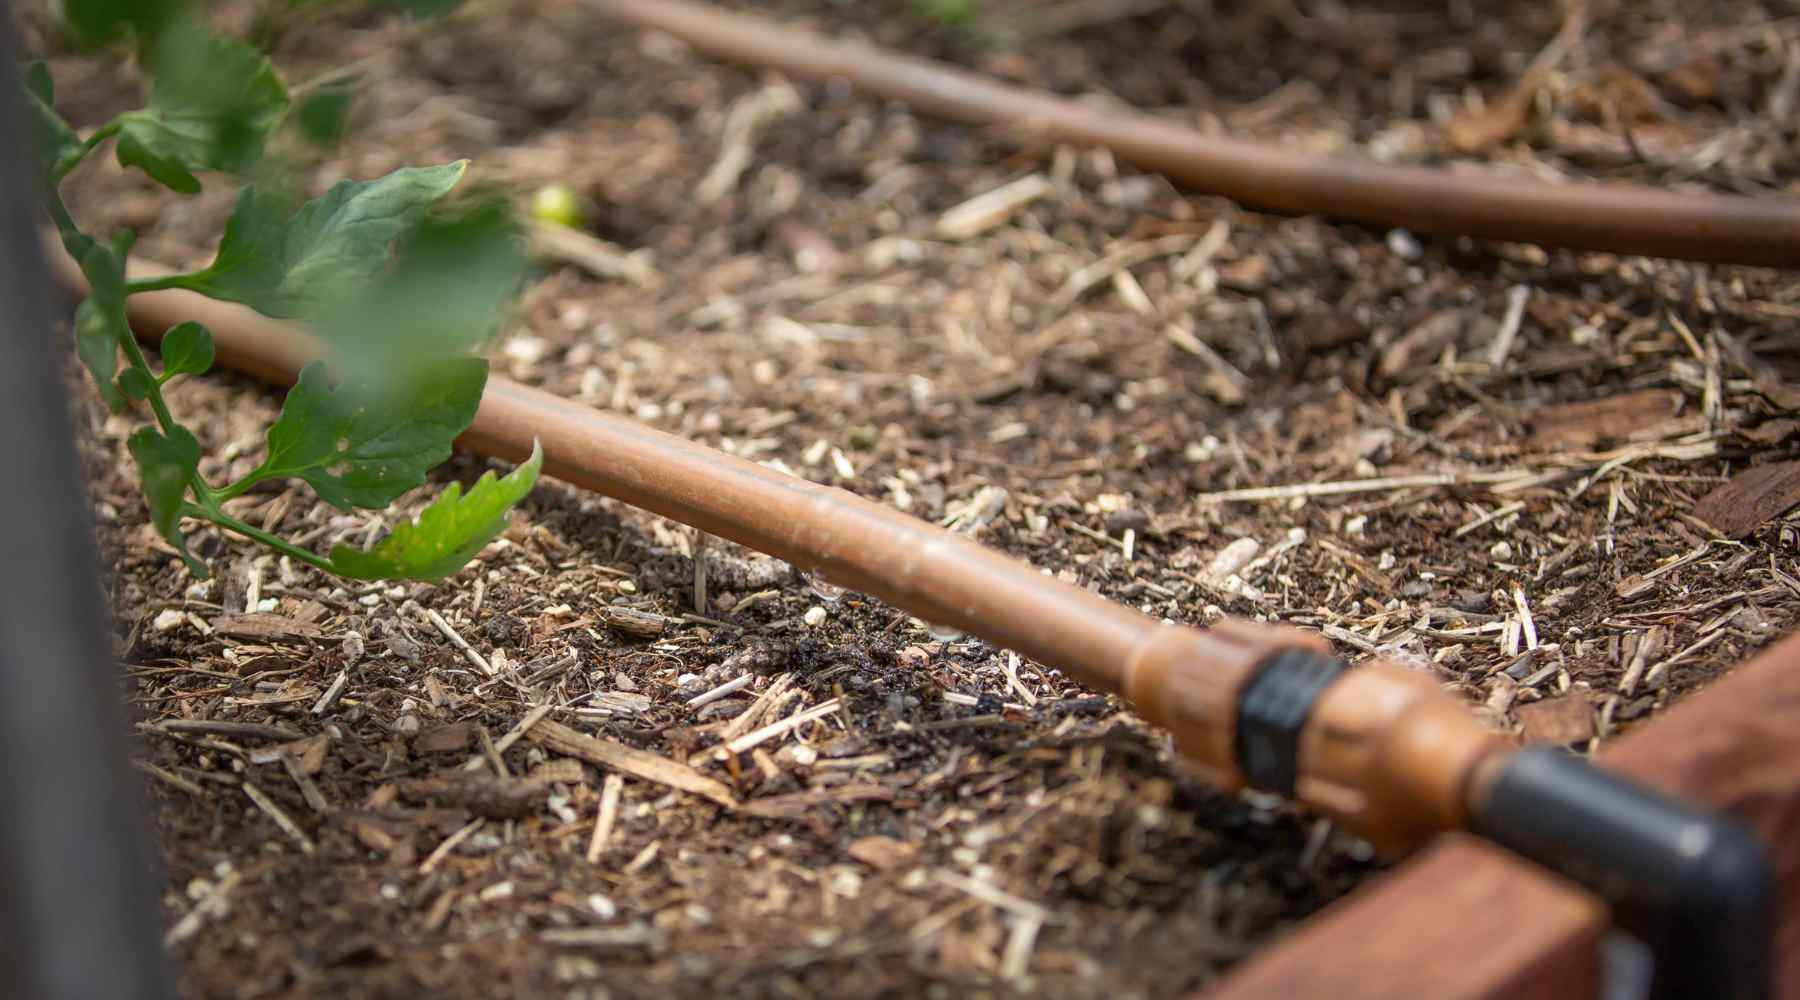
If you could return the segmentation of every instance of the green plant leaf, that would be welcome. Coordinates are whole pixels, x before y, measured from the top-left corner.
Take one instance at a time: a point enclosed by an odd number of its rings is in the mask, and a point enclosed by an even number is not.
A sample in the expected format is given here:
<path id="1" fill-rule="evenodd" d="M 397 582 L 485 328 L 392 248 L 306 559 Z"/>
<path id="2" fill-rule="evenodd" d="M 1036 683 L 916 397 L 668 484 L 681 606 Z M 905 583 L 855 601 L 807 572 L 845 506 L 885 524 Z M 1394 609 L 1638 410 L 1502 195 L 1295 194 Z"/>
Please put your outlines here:
<path id="1" fill-rule="evenodd" d="M 386 5 L 414 18 L 425 19 L 441 18 L 453 13 L 463 5 L 464 0 L 386 0 Z"/>
<path id="2" fill-rule="evenodd" d="M 186 4 L 183 0 L 63 0 L 61 5 L 63 18 L 78 39 L 88 44 L 100 44 L 116 40 L 130 33 L 144 39 L 154 38 L 182 12 Z"/>
<path id="3" fill-rule="evenodd" d="M 215 348 L 212 336 L 206 327 L 196 321 L 187 321 L 173 328 L 164 335 L 160 348 L 164 364 L 163 380 L 181 374 L 203 374 L 212 366 L 215 356 Z"/>
<path id="4" fill-rule="evenodd" d="M 61 160 L 76 153 L 81 148 L 81 141 L 73 129 L 54 109 L 54 93 L 52 80 L 46 64 L 38 60 L 25 68 L 24 81 L 35 149 L 42 172 L 48 177 Z"/>
<path id="5" fill-rule="evenodd" d="M 154 379 L 142 369 L 135 367 L 127 367 L 118 377 L 117 389 L 132 401 L 143 401 L 149 398 L 155 387 Z"/>
<path id="6" fill-rule="evenodd" d="M 161 535 L 175 547 L 196 577 L 205 578 L 207 570 L 188 551 L 185 538 L 178 528 L 185 496 L 196 472 L 201 452 L 199 442 L 184 428 L 177 426 L 167 436 L 150 427 L 138 429 L 128 440 L 128 449 L 139 466 L 141 484 L 150 512 L 152 524 Z"/>
<path id="7" fill-rule="evenodd" d="M 417 359 L 461 354 L 484 346 L 500 328 L 522 282 L 527 263 L 521 229 L 507 201 L 479 194 L 434 208 L 420 224 L 399 240 L 390 269 L 310 311 L 306 322 L 334 347 L 344 370 L 374 382 L 395 378 Z"/>
<path id="8" fill-rule="evenodd" d="M 120 346 L 113 327 L 113 317 L 91 296 L 76 308 L 74 327 L 77 355 L 91 374 L 102 398 L 113 413 L 123 412 L 127 405 L 127 401 L 115 379 L 118 373 Z"/>
<path id="9" fill-rule="evenodd" d="M 531 458 L 502 479 L 492 471 L 485 473 L 465 496 L 454 482 L 413 521 L 400 524 L 368 552 L 342 545 L 334 546 L 330 557 L 335 571 L 350 578 L 375 580 L 396 579 L 436 581 L 456 573 L 505 527 L 512 508 L 530 492 L 541 468 L 543 453 L 535 442 Z"/>
<path id="10" fill-rule="evenodd" d="M 135 237 L 129 230 L 117 235 L 110 244 L 104 244 L 80 232 L 64 233 L 64 245 L 78 265 L 90 287 L 91 295 L 77 307 L 74 324 L 77 354 L 93 375 L 101 395 L 113 412 L 121 412 L 127 404 L 113 378 L 117 373 L 121 334 L 125 329 L 126 320 L 123 310 L 125 279 L 124 260 Z"/>
<path id="11" fill-rule="evenodd" d="M 333 388 L 323 363 L 308 364 L 284 402 L 281 416 L 267 433 L 269 453 L 255 479 L 303 477 L 325 501 L 341 509 L 380 509 L 424 482 L 425 474 L 450 456 L 454 439 L 471 425 L 488 375 L 486 361 L 472 356 L 415 362 L 413 369 L 398 378 L 349 380 Z"/>
<path id="12" fill-rule="evenodd" d="M 350 131 L 352 116 L 363 80 L 355 74 L 343 74 L 326 79 L 312 86 L 297 100 L 292 117 L 301 134 L 314 145 L 327 148 L 336 146 Z"/>
<path id="13" fill-rule="evenodd" d="M 54 82 L 47 63 L 42 60 L 35 60 L 25 65 L 22 75 L 23 84 L 28 94 L 47 105 L 54 105 Z"/>
<path id="14" fill-rule="evenodd" d="M 156 181 L 182 194 L 201 190 L 194 172 L 214 170 L 243 174 L 260 162 L 267 139 L 278 125 L 288 103 L 287 93 L 267 58 L 244 43 L 194 30 L 165 31 L 156 43 L 150 61 L 154 78 L 147 108 L 124 114 L 115 152 L 121 165 L 142 169 Z"/>
<path id="15" fill-rule="evenodd" d="M 139 168 L 164 187 L 181 194 L 198 194 L 202 188 L 200 182 L 177 156 L 167 154 L 163 146 L 142 130 L 134 127 L 135 121 L 127 120 L 115 146 L 116 157 L 122 166 Z"/>
<path id="16" fill-rule="evenodd" d="M 318 300 L 345 296 L 347 284 L 368 282 L 383 271 L 392 256 L 391 244 L 418 225 L 432 205 L 455 185 L 466 170 L 467 160 L 434 167 L 400 169 L 371 182 L 344 181 L 292 212 L 285 196 L 255 188 L 245 188 L 227 225 L 214 262 L 183 285 L 211 297 L 244 303 L 270 316 L 288 318 L 300 315 Z"/>
<path id="17" fill-rule="evenodd" d="M 111 245 L 105 244 L 83 234 L 77 233 L 65 240 L 65 246 L 78 265 L 90 287 L 91 296 L 99 308 L 110 311 L 123 302 L 125 281 L 124 256 Z M 129 242 L 122 239 L 116 242 L 129 247 Z"/>

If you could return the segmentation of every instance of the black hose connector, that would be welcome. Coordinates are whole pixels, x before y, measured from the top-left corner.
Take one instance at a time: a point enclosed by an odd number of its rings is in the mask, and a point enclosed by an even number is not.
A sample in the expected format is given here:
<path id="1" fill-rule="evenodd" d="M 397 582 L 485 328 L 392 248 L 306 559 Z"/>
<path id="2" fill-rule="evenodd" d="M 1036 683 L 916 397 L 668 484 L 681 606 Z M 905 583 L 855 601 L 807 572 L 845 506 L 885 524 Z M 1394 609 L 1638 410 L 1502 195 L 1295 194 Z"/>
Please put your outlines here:
<path id="1" fill-rule="evenodd" d="M 1283 650 L 1269 658 L 1248 681 L 1238 699 L 1233 749 L 1246 780 L 1251 786 L 1290 797 L 1294 795 L 1298 776 L 1300 735 L 1319 696 L 1348 669 L 1342 661 L 1309 649 L 1296 647 Z"/>
<path id="2" fill-rule="evenodd" d="M 1774 878 L 1761 844 L 1745 827 L 1726 817 L 1703 813 L 1646 790 L 1560 750 L 1537 748 L 1521 751 L 1506 763 L 1478 807 L 1476 827 L 1481 834 L 1594 890 L 1612 904 L 1616 923 L 1648 944 L 1655 957 L 1654 998 L 1707 997 L 1722 1000 L 1766 1000 L 1773 995 Z"/>

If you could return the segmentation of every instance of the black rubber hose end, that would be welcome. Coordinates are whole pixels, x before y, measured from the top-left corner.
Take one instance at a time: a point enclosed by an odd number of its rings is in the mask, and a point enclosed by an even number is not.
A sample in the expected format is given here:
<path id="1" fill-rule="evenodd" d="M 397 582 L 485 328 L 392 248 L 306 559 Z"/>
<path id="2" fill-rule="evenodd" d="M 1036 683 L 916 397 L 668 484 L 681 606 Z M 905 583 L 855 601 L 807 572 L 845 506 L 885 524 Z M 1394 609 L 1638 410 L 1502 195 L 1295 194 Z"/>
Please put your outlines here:
<path id="1" fill-rule="evenodd" d="M 1618 925 L 1642 939 L 1655 954 L 1654 997 L 1713 997 L 1723 1000 L 1767 1000 L 1773 993 L 1774 879 L 1766 854 L 1753 834 L 1732 819 L 1698 811 L 1648 791 L 1562 751 L 1539 748 L 1517 753 L 1491 785 L 1477 821 L 1478 831 L 1505 847 L 1563 874 L 1598 892 L 1612 904 Z"/>

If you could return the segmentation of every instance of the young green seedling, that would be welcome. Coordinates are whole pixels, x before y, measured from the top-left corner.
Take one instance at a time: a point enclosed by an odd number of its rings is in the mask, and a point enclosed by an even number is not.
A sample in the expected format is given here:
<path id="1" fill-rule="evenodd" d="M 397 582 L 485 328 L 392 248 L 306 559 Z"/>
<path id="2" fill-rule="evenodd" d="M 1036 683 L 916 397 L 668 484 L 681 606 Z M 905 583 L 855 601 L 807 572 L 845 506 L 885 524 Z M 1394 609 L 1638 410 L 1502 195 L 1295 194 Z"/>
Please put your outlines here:
<path id="1" fill-rule="evenodd" d="M 152 83 L 147 107 L 122 113 L 83 138 L 54 110 L 54 85 L 44 63 L 31 64 L 23 77 L 36 132 L 43 198 L 60 237 L 91 289 L 75 314 L 75 349 L 114 413 L 146 406 L 154 421 L 128 438 L 153 525 L 199 578 L 208 570 L 188 549 L 184 519 L 207 521 L 325 571 L 353 578 L 438 580 L 456 572 L 504 527 L 511 510 L 532 488 L 541 466 L 541 451 L 503 478 L 488 473 L 466 494 L 454 483 L 412 522 L 402 524 L 368 551 L 340 545 L 324 556 L 227 513 L 225 503 L 268 480 L 304 479 L 323 500 L 343 510 L 382 509 L 422 483 L 473 420 L 487 377 L 487 362 L 466 352 L 494 333 L 524 273 L 520 241 L 508 215 L 487 203 L 456 210 L 447 197 L 465 174 L 466 162 L 401 169 L 372 181 L 342 181 L 317 198 L 302 203 L 284 188 L 264 153 L 289 112 L 289 94 L 265 56 L 243 43 L 214 34 L 172 0 L 138 4 L 107 0 L 69 0 L 63 13 L 72 29 L 93 43 L 129 40 Z M 206 374 L 214 362 L 214 340 L 200 323 L 185 322 L 164 333 L 161 371 L 154 369 L 127 326 L 128 296 L 168 288 L 185 289 L 307 323 L 337 350 L 333 361 L 310 364 L 287 396 L 279 419 L 268 430 L 265 460 L 238 480 L 216 487 L 200 473 L 202 446 L 170 409 L 163 390 L 176 378 Z M 251 179 L 240 194 L 212 263 L 196 271 L 149 279 L 127 278 L 130 232 L 102 242 L 81 229 L 59 193 L 66 176 L 110 139 L 119 163 L 182 195 L 200 191 L 202 173 L 223 172 Z"/>

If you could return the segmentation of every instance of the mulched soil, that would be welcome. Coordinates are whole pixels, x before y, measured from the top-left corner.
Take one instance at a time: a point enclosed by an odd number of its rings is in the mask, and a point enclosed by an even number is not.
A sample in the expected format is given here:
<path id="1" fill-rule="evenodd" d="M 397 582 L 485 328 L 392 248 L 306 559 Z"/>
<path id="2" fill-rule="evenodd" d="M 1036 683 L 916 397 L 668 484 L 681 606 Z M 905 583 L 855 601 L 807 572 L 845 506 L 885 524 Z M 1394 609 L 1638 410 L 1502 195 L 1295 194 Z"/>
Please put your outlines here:
<path id="1" fill-rule="evenodd" d="M 1792 627 L 1800 606 L 1793 556 L 1800 519 L 1775 517 L 1734 540 L 1693 514 L 1698 500 L 1745 466 L 1791 456 L 1800 290 L 1776 273 L 1477 243 L 1247 213 L 1082 150 L 1029 148 L 1004 134 L 943 124 L 844 91 L 713 64 L 667 38 L 617 28 L 568 3 L 476 1 L 442 26 L 346 12 L 293 22 L 274 51 L 291 82 L 353 64 L 370 82 L 361 130 L 306 169 L 314 184 L 469 156 L 477 178 L 521 191 L 561 180 L 590 200 L 601 258 L 544 264 L 494 357 L 512 377 L 911 511 L 1156 616 L 1201 624 L 1229 614 L 1320 628 L 1351 658 L 1380 653 L 1434 673 L 1503 728 L 1592 750 Z M 97 521 L 168 877 L 167 916 L 189 996 L 1175 996 L 1199 986 L 1378 869 L 1365 845 L 1277 802 L 1210 793 L 1126 707 L 1026 660 L 963 637 L 611 501 L 546 482 L 477 563 L 440 586 L 347 586 L 230 537 L 199 533 L 215 578 L 197 583 L 150 530 L 123 442 L 135 419 L 110 416 L 71 367 Z M 972 28 L 945 28 L 895 3 L 735 3 L 1068 93 L 1129 102 L 1193 124 L 1315 151 L 1772 195 L 1793 186 L 1800 24 L 1764 2 L 1591 3 L 1577 36 L 1553 4 L 1069 3 L 1036 18 L 1005 2 Z M 204 262 L 233 197 L 226 183 L 183 201 L 103 162 L 71 185 L 77 215 L 97 228 L 138 227 L 143 257 L 176 267 Z M 279 396 L 224 373 L 180 385 L 172 405 L 200 434 L 215 481 L 254 465 Z M 607 840 L 587 859 L 606 783 L 554 724 L 643 750 L 726 784 L 743 809 L 627 775 Z M 235 502 L 241 516 L 321 545 L 370 537 L 420 505 L 354 518 L 276 485 Z M 127 70 L 58 56 L 62 110 L 84 127 L 137 99 Z M 973 237 L 940 236 L 938 219 L 966 200 L 1034 172 L 1050 180 L 1043 196 Z M 841 707 L 726 764 L 713 758 L 721 738 L 837 698 Z M 1509 112 L 1506 99 L 1547 47 L 1555 64 Z M 690 698 L 747 674 L 748 686 L 697 708 Z M 695 608 L 694 553 L 708 561 L 707 606 Z M 470 480 L 486 463 L 459 458 L 435 478 Z"/>

